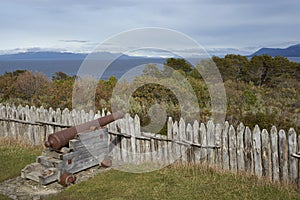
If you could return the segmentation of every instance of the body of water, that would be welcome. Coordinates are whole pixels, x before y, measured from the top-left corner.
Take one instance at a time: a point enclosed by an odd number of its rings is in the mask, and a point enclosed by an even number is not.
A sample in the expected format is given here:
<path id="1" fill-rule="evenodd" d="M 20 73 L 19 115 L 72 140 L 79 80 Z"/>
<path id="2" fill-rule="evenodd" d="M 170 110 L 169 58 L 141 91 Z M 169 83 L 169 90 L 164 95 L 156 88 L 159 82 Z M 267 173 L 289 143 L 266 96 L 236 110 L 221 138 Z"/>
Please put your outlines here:
<path id="1" fill-rule="evenodd" d="M 83 61 L 84 60 L 0 60 L 0 76 L 6 72 L 12 72 L 16 70 L 28 70 L 34 72 L 40 72 L 44 74 L 50 78 L 57 72 L 63 72 L 71 76 L 76 75 Z M 134 59 L 118 59 L 113 62 L 106 70 L 102 76 L 97 78 L 107 80 L 110 76 L 114 76 L 119 79 L 121 76 L 133 68 L 140 65 L 151 63 L 156 63 L 161 64 L 165 62 L 165 58 L 138 58 Z M 289 57 L 288 60 L 295 62 L 300 62 L 300 57 Z M 98 60 L 100 61 L 95 61 L 96 66 L 103 67 L 105 61 Z"/>
<path id="2" fill-rule="evenodd" d="M 290 61 L 295 62 L 296 62 L 300 63 L 300 57 L 287 57 Z"/>
<path id="3" fill-rule="evenodd" d="M 0 60 L 0 75 L 1 75 L 7 72 L 12 72 L 18 70 L 28 70 L 34 72 L 40 72 L 44 74 L 50 78 L 57 72 L 63 72 L 71 76 L 76 75 L 83 61 L 84 60 Z M 161 64 L 165 62 L 165 59 L 161 58 L 144 58 L 140 59 L 120 59 L 116 60 L 107 68 L 102 77 L 97 77 L 106 80 L 111 76 L 115 76 L 115 77 L 119 78 L 128 71 L 133 68 L 140 65 L 151 63 L 156 63 Z M 104 66 L 105 61 L 100 60 L 95 62 L 99 68 Z"/>

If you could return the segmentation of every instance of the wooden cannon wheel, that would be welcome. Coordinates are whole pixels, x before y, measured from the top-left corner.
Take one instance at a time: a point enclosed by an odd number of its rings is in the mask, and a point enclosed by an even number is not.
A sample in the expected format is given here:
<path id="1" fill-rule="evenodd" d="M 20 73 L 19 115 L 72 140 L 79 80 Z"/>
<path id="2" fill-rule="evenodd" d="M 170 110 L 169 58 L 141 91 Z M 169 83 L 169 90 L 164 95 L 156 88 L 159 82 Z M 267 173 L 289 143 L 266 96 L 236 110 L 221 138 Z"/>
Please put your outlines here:
<path id="1" fill-rule="evenodd" d="M 76 179 L 75 175 L 74 175 L 70 173 L 65 173 L 60 176 L 59 184 L 60 184 L 65 187 L 66 187 L 74 183 Z"/>

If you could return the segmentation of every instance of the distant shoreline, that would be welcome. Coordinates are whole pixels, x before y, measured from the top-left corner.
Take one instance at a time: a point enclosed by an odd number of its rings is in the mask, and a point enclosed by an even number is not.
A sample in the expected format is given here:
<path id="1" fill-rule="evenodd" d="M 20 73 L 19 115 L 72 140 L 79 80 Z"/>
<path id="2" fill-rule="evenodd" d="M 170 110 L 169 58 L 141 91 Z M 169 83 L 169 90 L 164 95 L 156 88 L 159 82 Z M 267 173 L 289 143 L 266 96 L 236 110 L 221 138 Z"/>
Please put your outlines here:
<path id="1" fill-rule="evenodd" d="M 83 62 L 82 58 L 77 60 L 0 60 L 0 76 L 7 72 L 12 72 L 18 70 L 28 70 L 34 72 L 38 71 L 44 74 L 50 79 L 55 73 L 60 71 L 65 73 L 70 76 L 76 75 L 78 70 Z M 147 58 L 143 59 L 138 59 L 118 60 L 109 66 L 101 77 L 98 78 L 108 80 L 110 76 L 114 76 L 118 79 L 124 74 L 128 71 L 134 67 L 144 64 L 151 63 L 163 64 L 165 60 L 164 58 Z M 300 63 L 300 57 L 287 57 L 291 61 Z M 103 67 L 101 65 L 101 61 L 99 61 L 99 67 Z"/>
<path id="2" fill-rule="evenodd" d="M 34 72 L 40 72 L 44 74 L 50 79 L 56 72 L 63 72 L 70 76 L 76 75 L 83 61 L 81 58 L 77 60 L 0 60 L 0 76 L 7 72 L 12 72 L 18 70 L 26 70 Z M 138 59 L 118 60 L 114 61 L 105 71 L 99 79 L 108 80 L 110 76 L 114 76 L 119 79 L 121 76 L 134 67 L 145 64 L 152 63 L 163 64 L 166 60 L 163 58 L 146 58 L 144 59 Z M 96 64 L 100 67 L 104 67 L 100 59 Z"/>

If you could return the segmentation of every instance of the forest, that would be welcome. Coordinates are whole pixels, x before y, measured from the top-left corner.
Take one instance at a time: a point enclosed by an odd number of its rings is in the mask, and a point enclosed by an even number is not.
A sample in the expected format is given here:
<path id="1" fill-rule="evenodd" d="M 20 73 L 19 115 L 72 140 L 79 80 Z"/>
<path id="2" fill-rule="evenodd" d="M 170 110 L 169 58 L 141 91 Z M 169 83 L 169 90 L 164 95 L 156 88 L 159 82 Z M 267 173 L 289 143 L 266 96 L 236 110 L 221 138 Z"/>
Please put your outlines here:
<path id="1" fill-rule="evenodd" d="M 270 129 L 273 124 L 279 128 L 287 130 L 291 127 L 295 128 L 296 132 L 300 133 L 300 63 L 291 62 L 287 58 L 278 56 L 272 57 L 267 55 L 255 56 L 248 58 L 244 56 L 231 54 L 224 57 L 224 58 L 213 56 L 211 62 L 216 65 L 220 72 L 224 83 L 227 99 L 227 105 L 226 120 L 235 125 L 241 122 L 252 128 L 257 124 L 263 128 Z M 100 109 L 104 108 L 110 110 L 112 101 L 119 101 L 118 104 L 122 105 L 122 99 L 116 99 L 111 97 L 116 84 L 118 84 L 118 88 L 124 95 L 129 88 L 133 88 L 137 85 L 142 85 L 132 93 L 129 112 L 132 114 L 138 114 L 141 118 L 142 124 L 145 125 L 149 123 L 148 109 L 154 104 L 159 103 L 166 110 L 167 114 L 177 120 L 181 117 L 180 104 L 175 94 L 168 88 L 160 84 L 143 84 L 147 78 L 152 77 L 158 78 L 162 81 L 168 82 L 171 73 L 169 69 L 172 68 L 188 81 L 196 95 L 201 112 L 199 121 L 204 122 L 211 118 L 211 101 L 207 86 L 203 78 L 197 71 L 205 66 L 205 62 L 200 62 L 195 68 L 185 60 L 178 58 L 167 58 L 163 66 L 169 66 L 160 69 L 154 64 L 149 64 L 145 67 L 142 75 L 135 78 L 133 82 L 129 82 L 123 81 L 119 83 L 117 79 L 113 76 L 106 80 L 97 80 L 97 87 L 95 97 L 94 105 L 96 109 Z M 72 108 L 72 95 L 75 81 L 79 78 L 75 76 L 69 76 L 62 72 L 56 72 L 51 79 L 40 73 L 23 70 L 19 70 L 12 72 L 8 72 L 0 76 L 0 102 L 18 105 L 30 105 L 57 108 Z"/>

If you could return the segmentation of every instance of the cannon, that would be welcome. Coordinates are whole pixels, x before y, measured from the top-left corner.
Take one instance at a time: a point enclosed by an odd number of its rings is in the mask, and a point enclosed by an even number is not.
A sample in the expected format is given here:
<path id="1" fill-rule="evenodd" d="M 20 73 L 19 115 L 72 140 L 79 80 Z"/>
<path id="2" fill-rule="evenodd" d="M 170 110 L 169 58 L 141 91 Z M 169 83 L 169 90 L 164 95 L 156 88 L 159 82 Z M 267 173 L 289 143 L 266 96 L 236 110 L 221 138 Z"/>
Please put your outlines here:
<path id="1" fill-rule="evenodd" d="M 55 150 L 59 150 L 62 147 L 68 144 L 70 140 L 75 138 L 77 134 L 78 133 L 85 132 L 89 130 L 95 129 L 99 127 L 102 127 L 110 123 L 115 120 L 123 117 L 124 115 L 122 111 L 118 111 L 114 113 L 101 118 L 96 119 L 92 121 L 72 127 L 69 128 L 49 135 L 48 139 L 45 143 L 45 147 L 51 148 Z"/>
<path id="2" fill-rule="evenodd" d="M 99 164 L 104 167 L 110 167 L 112 164 L 109 155 L 108 134 L 108 130 L 104 126 L 114 121 L 123 117 L 124 115 L 122 111 L 118 111 L 109 115 L 72 127 L 59 131 L 49 135 L 45 145 L 46 148 L 43 150 L 42 155 L 37 157 L 36 162 L 28 165 L 21 171 L 21 177 L 35 181 L 45 185 L 57 181 L 63 186 L 67 186 L 75 182 L 76 178 L 75 174 L 79 172 Z"/>

